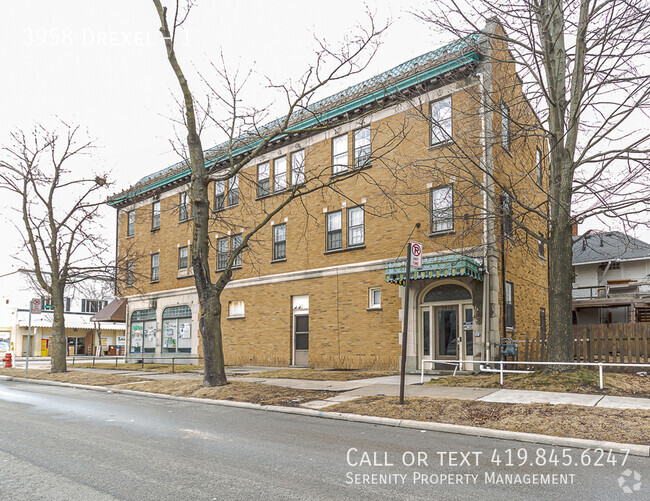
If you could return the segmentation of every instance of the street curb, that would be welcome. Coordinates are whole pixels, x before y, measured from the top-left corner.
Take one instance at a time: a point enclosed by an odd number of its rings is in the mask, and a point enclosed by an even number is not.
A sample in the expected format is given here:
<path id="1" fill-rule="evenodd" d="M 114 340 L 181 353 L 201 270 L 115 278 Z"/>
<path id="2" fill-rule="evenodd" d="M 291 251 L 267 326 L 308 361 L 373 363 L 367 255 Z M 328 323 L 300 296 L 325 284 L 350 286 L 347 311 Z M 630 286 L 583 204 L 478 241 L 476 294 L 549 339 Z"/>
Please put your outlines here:
<path id="1" fill-rule="evenodd" d="M 132 390 L 41 380 L 0 375 L 0 380 L 52 386 L 58 386 L 88 390 L 186 402 L 191 402 L 290 414 L 329 419 L 422 430 L 517 441 L 547 445 L 591 449 L 601 449 L 607 451 L 619 452 L 637 456 L 650 457 L 650 446 L 646 445 L 632 444 L 563 437 L 451 424 L 398 419 L 309 409 L 297 407 L 276 406 L 226 400 L 217 400 L 192 397 L 184 397 Z"/>

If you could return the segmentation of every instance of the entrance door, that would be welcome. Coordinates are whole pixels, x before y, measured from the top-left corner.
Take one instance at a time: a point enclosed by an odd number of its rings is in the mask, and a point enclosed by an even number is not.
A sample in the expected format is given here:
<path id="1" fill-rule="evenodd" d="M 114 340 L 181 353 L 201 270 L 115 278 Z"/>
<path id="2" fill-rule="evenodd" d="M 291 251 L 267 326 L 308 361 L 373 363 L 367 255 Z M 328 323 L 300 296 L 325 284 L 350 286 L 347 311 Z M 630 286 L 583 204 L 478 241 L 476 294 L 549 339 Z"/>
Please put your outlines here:
<path id="1" fill-rule="evenodd" d="M 458 305 L 435 306 L 436 316 L 437 346 L 437 357 L 442 358 L 457 358 L 459 354 L 458 351 Z"/>
<path id="2" fill-rule="evenodd" d="M 307 366 L 309 365 L 309 314 L 294 314 L 294 365 Z"/>

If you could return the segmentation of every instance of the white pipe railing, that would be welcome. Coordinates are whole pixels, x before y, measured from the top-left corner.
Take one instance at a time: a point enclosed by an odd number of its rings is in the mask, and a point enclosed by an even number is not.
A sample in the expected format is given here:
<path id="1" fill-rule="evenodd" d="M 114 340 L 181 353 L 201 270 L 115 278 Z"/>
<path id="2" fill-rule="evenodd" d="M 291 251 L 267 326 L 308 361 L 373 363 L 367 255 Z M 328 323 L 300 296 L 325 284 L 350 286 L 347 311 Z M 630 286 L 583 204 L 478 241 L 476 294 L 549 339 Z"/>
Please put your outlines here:
<path id="1" fill-rule="evenodd" d="M 424 363 L 435 363 L 455 366 L 454 375 L 461 363 L 478 363 L 482 368 L 488 364 L 499 364 L 500 368 L 498 372 L 500 373 L 500 385 L 503 386 L 503 373 L 521 373 L 522 371 L 503 370 L 504 364 L 517 365 L 556 365 L 579 366 L 597 366 L 599 369 L 599 387 L 603 390 L 603 367 L 650 367 L 650 364 L 622 363 L 586 362 L 557 362 L 525 361 L 485 361 L 461 359 L 455 360 L 450 360 L 426 359 L 421 361 L 421 384 L 424 384 Z M 494 372 L 492 369 L 486 372 Z"/>

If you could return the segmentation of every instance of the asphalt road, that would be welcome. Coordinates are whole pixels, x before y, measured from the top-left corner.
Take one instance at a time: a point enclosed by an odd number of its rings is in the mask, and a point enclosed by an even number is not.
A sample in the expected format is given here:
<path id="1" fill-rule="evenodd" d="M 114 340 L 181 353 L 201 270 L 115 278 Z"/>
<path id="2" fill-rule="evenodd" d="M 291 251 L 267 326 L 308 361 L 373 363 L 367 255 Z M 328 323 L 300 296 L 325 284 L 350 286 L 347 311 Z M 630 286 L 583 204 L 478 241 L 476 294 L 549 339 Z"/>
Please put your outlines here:
<path id="1" fill-rule="evenodd" d="M 322 499 L 523 500 L 575 500 L 648 499 L 650 491 L 650 459 L 630 456 L 623 466 L 623 456 L 558 448 L 450 434 L 419 431 L 243 409 L 2 381 L 0 385 L 0 500 L 122 500 Z M 619 476 L 630 492 L 626 494 L 619 486 Z M 513 465 L 507 467 L 508 454 Z"/>

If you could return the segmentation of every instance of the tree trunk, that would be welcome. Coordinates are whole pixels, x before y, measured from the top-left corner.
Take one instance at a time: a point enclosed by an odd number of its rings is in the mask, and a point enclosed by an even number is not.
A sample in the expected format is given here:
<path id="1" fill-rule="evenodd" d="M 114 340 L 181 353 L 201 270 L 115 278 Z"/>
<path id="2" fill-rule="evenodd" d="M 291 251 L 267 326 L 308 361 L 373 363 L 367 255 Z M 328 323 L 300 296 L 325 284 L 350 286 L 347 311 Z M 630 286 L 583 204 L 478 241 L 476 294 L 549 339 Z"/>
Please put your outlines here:
<path id="1" fill-rule="evenodd" d="M 200 304 L 201 308 L 199 327 L 203 344 L 204 368 L 204 373 L 203 386 L 209 387 L 216 386 L 222 386 L 227 384 L 227 380 L 225 372 L 221 326 L 221 315 L 222 317 L 220 298 L 220 292 L 212 291 L 201 296 Z"/>
<path id="2" fill-rule="evenodd" d="M 51 361 L 51 373 L 67 372 L 66 358 L 67 354 L 67 341 L 65 332 L 64 309 L 64 288 L 56 280 L 52 280 L 52 304 L 54 308 L 53 314 L 52 337 L 53 344 L 50 351 Z"/>

